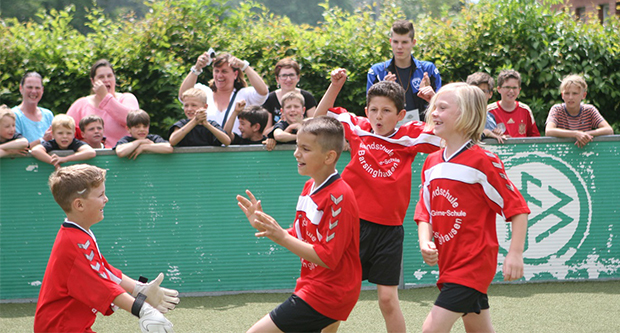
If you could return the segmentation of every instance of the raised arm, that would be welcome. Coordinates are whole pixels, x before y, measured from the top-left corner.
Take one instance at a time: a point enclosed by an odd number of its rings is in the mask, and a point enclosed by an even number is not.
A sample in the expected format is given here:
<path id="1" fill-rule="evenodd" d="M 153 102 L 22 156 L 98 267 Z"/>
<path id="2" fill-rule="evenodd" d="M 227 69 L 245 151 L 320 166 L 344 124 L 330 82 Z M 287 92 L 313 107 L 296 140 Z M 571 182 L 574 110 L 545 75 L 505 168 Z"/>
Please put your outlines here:
<path id="1" fill-rule="evenodd" d="M 232 56 L 229 60 L 231 67 L 240 68 L 246 75 L 251 86 L 255 89 L 258 94 L 262 96 L 266 96 L 269 92 L 268 87 L 260 75 L 246 62 L 242 61 L 236 57 Z"/>
<path id="2" fill-rule="evenodd" d="M 339 93 L 347 79 L 347 75 L 346 70 L 342 68 L 338 68 L 331 72 L 331 81 L 330 85 L 322 98 L 319 103 L 314 114 L 315 117 L 326 115 L 328 111 L 328 109 L 333 107 L 336 99 Z"/>
<path id="3" fill-rule="evenodd" d="M 182 94 L 187 90 L 194 87 L 197 81 L 198 76 L 202 73 L 203 69 L 207 64 L 209 62 L 210 58 L 207 52 L 202 53 L 197 59 L 196 64 L 192 68 L 192 70 L 188 73 L 186 77 L 182 83 L 178 95 L 178 99 L 181 100 Z"/>
<path id="4" fill-rule="evenodd" d="M 231 141 L 235 139 L 235 135 L 233 131 L 233 127 L 238 115 L 243 109 L 246 105 L 245 100 L 241 100 L 236 103 L 236 104 L 232 114 L 229 116 L 223 128 L 226 133 L 229 137 Z"/>

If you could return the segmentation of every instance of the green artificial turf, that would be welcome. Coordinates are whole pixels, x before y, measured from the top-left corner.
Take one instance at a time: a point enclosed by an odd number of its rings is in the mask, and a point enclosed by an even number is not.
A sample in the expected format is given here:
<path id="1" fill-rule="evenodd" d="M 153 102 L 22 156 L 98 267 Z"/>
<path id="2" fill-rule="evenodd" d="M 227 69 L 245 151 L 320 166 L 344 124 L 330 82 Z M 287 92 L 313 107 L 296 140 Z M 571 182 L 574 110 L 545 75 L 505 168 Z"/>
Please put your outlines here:
<path id="1" fill-rule="evenodd" d="M 492 322 L 497 332 L 620 332 L 620 280 L 596 282 L 539 283 L 492 285 L 489 290 Z M 244 332 L 255 322 L 287 298 L 290 294 L 265 294 L 261 293 L 200 297 L 183 297 L 178 308 L 165 316 L 174 323 L 175 332 Z M 384 322 L 377 304 L 376 291 L 364 290 L 348 321 L 342 323 L 339 332 L 385 332 Z M 435 287 L 404 289 L 399 293 L 408 331 L 420 332 L 424 320 L 431 308 L 438 293 Z M 0 304 L 0 332 L 32 332 L 36 304 Z M 109 317 L 98 316 L 93 329 L 98 332 L 139 332 L 137 318 L 121 310 Z M 464 332 L 462 322 L 458 321 L 451 332 Z"/>

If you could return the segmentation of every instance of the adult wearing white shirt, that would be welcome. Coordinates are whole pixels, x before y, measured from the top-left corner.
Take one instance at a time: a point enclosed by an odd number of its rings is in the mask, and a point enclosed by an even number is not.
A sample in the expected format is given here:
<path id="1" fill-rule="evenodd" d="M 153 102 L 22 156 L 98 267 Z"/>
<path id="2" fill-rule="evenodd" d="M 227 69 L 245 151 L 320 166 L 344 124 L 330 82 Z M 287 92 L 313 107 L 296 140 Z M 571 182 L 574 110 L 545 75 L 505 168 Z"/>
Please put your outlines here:
<path id="1" fill-rule="evenodd" d="M 246 105 L 262 105 L 265 101 L 269 92 L 268 87 L 258 73 L 251 67 L 247 61 L 243 61 L 235 57 L 228 53 L 220 53 L 214 59 L 206 52 L 199 56 L 195 64 L 184 80 L 179 90 L 179 99 L 186 90 L 194 87 L 203 90 L 207 93 L 207 120 L 212 120 L 223 126 L 230 115 L 233 113 L 235 105 L 238 101 L 245 100 Z M 213 60 L 213 77 L 208 86 L 196 82 L 203 68 Z M 237 118 L 233 127 L 233 132 L 239 135 L 241 135 Z M 244 72 L 247 76 L 251 86 L 248 86 L 244 78 Z"/>

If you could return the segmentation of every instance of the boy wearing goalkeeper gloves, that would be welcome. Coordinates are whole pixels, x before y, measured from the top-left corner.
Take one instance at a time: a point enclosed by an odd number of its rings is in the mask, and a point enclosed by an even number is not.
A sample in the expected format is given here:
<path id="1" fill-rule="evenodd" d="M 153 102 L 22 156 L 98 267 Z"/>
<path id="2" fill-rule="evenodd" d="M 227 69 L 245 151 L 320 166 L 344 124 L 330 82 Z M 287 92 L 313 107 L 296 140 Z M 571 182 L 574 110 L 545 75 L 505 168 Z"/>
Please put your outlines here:
<path id="1" fill-rule="evenodd" d="M 152 282 L 147 284 L 133 280 L 108 263 L 101 254 L 95 237 L 90 228 L 103 219 L 103 209 L 108 200 L 105 194 L 105 170 L 91 165 L 79 164 L 58 169 L 49 177 L 49 186 L 55 200 L 63 210 L 67 216 L 58 233 L 52 249 L 40 291 L 35 315 L 34 332 L 93 332 L 91 327 L 96 318 L 96 313 L 100 312 L 104 315 L 110 315 L 119 307 L 140 318 L 139 322 L 142 332 L 173 332 L 172 325 L 162 314 L 175 308 L 179 301 L 177 291 L 159 287 L 164 277 L 162 273 Z"/>

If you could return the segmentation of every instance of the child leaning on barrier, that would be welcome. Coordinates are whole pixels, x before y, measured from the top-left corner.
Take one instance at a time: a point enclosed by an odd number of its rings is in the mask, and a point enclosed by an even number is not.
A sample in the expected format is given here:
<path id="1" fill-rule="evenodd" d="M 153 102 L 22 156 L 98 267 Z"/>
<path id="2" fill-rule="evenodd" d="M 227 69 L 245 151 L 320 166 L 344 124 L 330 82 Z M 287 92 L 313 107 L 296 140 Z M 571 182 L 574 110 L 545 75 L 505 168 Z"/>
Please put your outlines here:
<path id="1" fill-rule="evenodd" d="M 550 136 L 576 138 L 575 145 L 582 148 L 588 143 L 592 141 L 594 136 L 607 135 L 613 135 L 613 129 L 600 113 L 593 105 L 582 103 L 587 94 L 587 84 L 581 75 L 569 75 L 563 79 L 560 88 L 562 98 L 564 103 L 554 105 L 549 112 L 546 124 L 545 135 Z"/>
<path id="2" fill-rule="evenodd" d="M 26 155 L 28 152 L 28 140 L 16 131 L 16 117 L 12 110 L 5 105 L 0 105 L 0 158 L 2 157 L 14 155 Z"/>
<path id="3" fill-rule="evenodd" d="M 169 141 L 172 146 L 212 146 L 229 145 L 231 140 L 224 130 L 216 121 L 208 120 L 206 112 L 208 106 L 206 92 L 196 88 L 190 88 L 183 92 L 181 96 L 181 100 L 183 104 L 183 108 L 186 118 L 175 123 L 169 130 Z"/>
<path id="4" fill-rule="evenodd" d="M 57 114 L 52 121 L 52 135 L 53 139 L 49 141 L 44 141 L 32 148 L 31 152 L 32 156 L 39 160 L 52 165 L 57 169 L 60 168 L 61 164 L 66 162 L 90 159 L 96 157 L 96 152 L 89 145 L 82 141 L 75 139 L 75 122 L 73 118 L 64 114 Z M 61 157 L 55 154 L 48 154 L 55 150 L 72 150 L 76 153 L 67 156 Z"/>
<path id="5" fill-rule="evenodd" d="M 179 301 L 177 291 L 159 287 L 164 277 L 161 273 L 155 280 L 148 284 L 133 280 L 111 265 L 102 255 L 91 227 L 104 219 L 103 211 L 108 201 L 105 191 L 105 182 L 106 170 L 86 164 L 78 164 L 57 169 L 49 178 L 49 186 L 54 199 L 66 214 L 66 219 L 62 224 L 53 245 L 42 283 L 35 314 L 34 332 L 90 332 L 98 312 L 106 316 L 113 314 L 116 309 L 120 308 L 129 312 L 140 318 L 139 322 L 142 332 L 173 332 L 172 325 L 162 314 L 175 308 Z"/>
<path id="6" fill-rule="evenodd" d="M 259 105 L 246 106 L 245 100 L 241 100 L 235 104 L 235 108 L 225 124 L 224 129 L 225 131 L 231 139 L 231 144 L 236 145 L 262 144 L 268 138 L 263 133 L 268 122 L 270 116 L 269 112 Z M 233 126 L 237 118 L 239 124 L 238 129 L 241 134 L 239 135 L 233 132 Z"/>
<path id="7" fill-rule="evenodd" d="M 111 148 L 105 146 L 106 139 L 104 135 L 104 122 L 102 118 L 95 114 L 91 114 L 79 120 L 79 128 L 82 136 L 82 140 L 89 145 L 94 149 L 98 149 Z"/>
<path id="8" fill-rule="evenodd" d="M 118 157 L 126 157 L 135 159 L 143 152 L 148 152 L 164 154 L 168 154 L 173 152 L 172 146 L 164 139 L 160 136 L 155 134 L 149 134 L 150 120 L 148 113 L 143 110 L 133 110 L 128 113 L 127 118 L 127 128 L 130 134 L 129 136 L 125 136 L 119 140 L 114 148 Z"/>
<path id="9" fill-rule="evenodd" d="M 532 111 L 529 106 L 516 100 L 520 94 L 521 88 L 521 76 L 516 70 L 502 70 L 498 76 L 498 87 L 497 89 L 501 96 L 500 101 L 487 105 L 487 112 L 492 116 L 501 132 L 505 131 L 506 137 L 536 137 L 540 136 Z"/>

